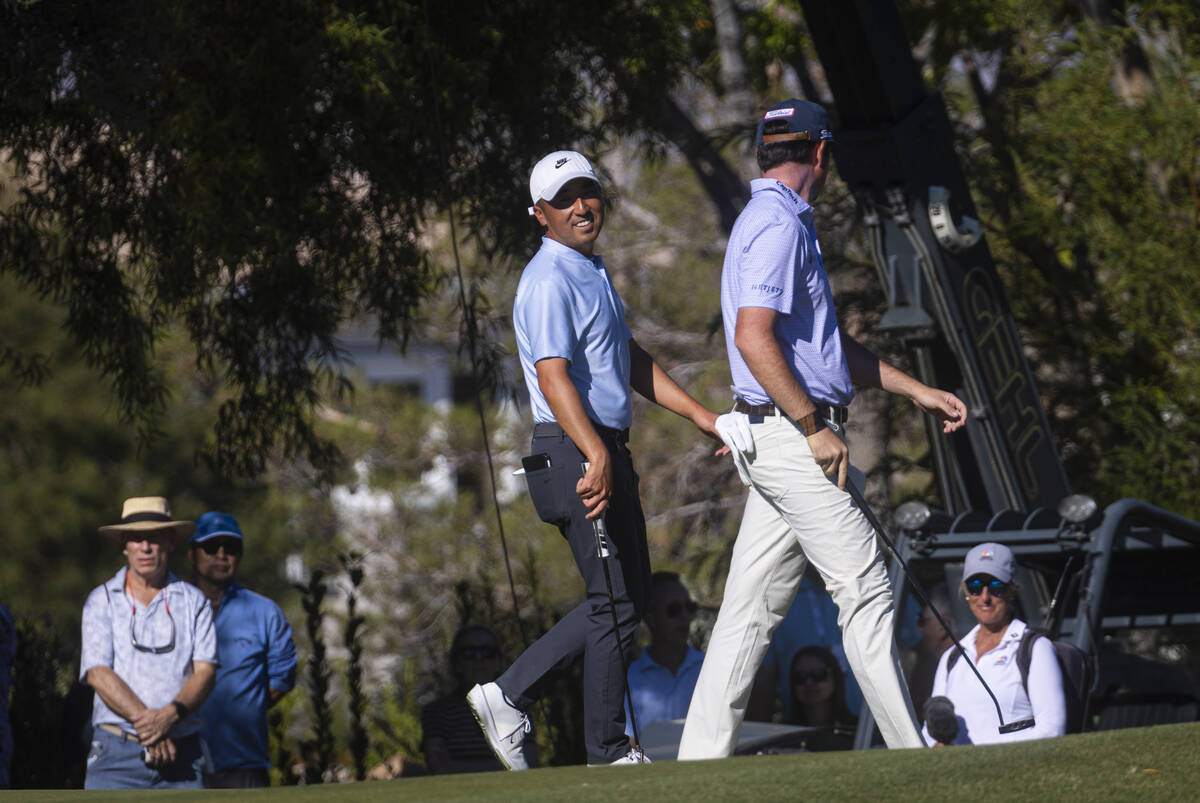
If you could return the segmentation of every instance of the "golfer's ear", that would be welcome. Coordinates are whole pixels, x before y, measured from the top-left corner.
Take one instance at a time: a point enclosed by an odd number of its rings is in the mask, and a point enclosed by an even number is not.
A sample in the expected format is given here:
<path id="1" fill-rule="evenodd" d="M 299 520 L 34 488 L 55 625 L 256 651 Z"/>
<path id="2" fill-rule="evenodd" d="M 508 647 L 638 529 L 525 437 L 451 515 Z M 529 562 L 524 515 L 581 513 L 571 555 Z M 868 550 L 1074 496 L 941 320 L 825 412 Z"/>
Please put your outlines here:
<path id="1" fill-rule="evenodd" d="M 538 201 L 532 208 L 534 217 L 539 224 L 544 227 L 548 225 L 541 206 L 542 201 Z"/>
<path id="2" fill-rule="evenodd" d="M 828 140 L 818 140 L 813 152 L 813 165 L 826 163 L 830 147 Z"/>

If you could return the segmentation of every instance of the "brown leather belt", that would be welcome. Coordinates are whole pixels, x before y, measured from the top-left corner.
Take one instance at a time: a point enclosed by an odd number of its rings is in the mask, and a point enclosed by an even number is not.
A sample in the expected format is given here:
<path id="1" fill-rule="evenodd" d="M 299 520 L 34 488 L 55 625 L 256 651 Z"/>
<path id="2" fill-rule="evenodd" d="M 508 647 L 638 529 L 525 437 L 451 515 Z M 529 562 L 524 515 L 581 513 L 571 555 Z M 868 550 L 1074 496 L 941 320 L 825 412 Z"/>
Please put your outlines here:
<path id="1" fill-rule="evenodd" d="M 848 420 L 848 410 L 845 406 L 832 405 L 821 403 L 814 403 L 818 417 L 841 426 Z M 752 405 L 739 398 L 735 403 L 734 411 L 750 415 L 768 417 L 774 417 L 777 413 L 777 407 L 771 402 L 757 405 Z M 778 414 L 786 417 L 786 414 L 779 410 Z"/>
<path id="2" fill-rule="evenodd" d="M 109 723 L 100 723 L 98 727 L 112 734 L 121 738 L 126 741 L 138 741 L 139 739 L 137 735 L 125 731 L 117 725 Z"/>

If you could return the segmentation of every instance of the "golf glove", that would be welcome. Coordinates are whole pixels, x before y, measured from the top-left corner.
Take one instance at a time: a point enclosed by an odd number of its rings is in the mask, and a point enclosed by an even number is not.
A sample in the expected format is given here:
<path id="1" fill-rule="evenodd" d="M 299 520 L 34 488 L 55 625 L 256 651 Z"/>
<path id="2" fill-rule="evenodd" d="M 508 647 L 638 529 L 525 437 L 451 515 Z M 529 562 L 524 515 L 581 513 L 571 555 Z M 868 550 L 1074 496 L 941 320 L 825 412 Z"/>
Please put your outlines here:
<path id="1" fill-rule="evenodd" d="M 750 486 L 750 481 L 747 469 L 747 462 L 753 459 L 755 452 L 755 445 L 748 417 L 740 413 L 727 413 L 717 417 L 715 427 L 724 444 L 729 448 L 740 478 L 744 485 Z"/>

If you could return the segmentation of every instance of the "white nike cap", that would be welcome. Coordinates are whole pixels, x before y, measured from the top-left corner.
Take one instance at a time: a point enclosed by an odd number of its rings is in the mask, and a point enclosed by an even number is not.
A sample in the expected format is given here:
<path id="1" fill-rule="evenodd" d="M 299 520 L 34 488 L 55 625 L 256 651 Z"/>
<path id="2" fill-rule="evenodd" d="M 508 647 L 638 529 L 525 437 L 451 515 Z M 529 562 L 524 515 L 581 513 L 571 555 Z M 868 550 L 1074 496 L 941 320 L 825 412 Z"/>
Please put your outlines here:
<path id="1" fill-rule="evenodd" d="M 535 205 L 540 200 L 552 200 L 566 183 L 576 178 L 586 178 L 595 182 L 599 186 L 600 182 L 589 160 L 578 152 L 565 150 L 552 152 L 541 159 L 532 170 L 530 177 L 530 192 L 532 201 Z M 528 212 L 532 215 L 535 211 L 531 205 Z"/>

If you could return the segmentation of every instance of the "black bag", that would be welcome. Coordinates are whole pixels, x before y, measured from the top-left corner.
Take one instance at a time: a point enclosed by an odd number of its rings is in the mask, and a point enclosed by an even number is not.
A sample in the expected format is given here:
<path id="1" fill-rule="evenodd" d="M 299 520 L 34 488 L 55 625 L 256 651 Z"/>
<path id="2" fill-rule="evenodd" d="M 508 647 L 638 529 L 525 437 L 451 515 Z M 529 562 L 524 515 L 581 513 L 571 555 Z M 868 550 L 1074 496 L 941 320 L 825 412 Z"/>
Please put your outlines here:
<path id="1" fill-rule="evenodd" d="M 1040 637 L 1048 638 L 1054 648 L 1061 673 L 1066 712 L 1066 733 L 1078 733 L 1083 731 L 1091 692 L 1095 677 L 1095 666 L 1092 657 L 1074 645 L 1054 639 L 1049 632 L 1041 628 L 1027 626 L 1018 646 L 1016 660 L 1023 688 L 1028 696 L 1028 679 L 1034 642 Z M 951 647 L 951 654 L 947 660 L 947 674 L 962 654 L 957 647 Z"/>

